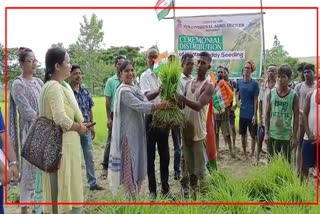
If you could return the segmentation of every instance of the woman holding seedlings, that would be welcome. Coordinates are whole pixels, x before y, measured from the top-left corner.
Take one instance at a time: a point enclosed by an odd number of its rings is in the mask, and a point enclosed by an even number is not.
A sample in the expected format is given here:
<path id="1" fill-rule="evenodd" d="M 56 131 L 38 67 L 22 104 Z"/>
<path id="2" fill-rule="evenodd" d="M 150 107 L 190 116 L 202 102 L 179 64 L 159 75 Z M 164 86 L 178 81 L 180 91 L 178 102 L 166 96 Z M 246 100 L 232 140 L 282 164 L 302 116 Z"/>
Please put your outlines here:
<path id="1" fill-rule="evenodd" d="M 116 92 L 114 109 L 113 130 L 111 138 L 111 143 L 108 174 L 108 179 L 110 182 L 110 187 L 112 192 L 116 191 L 119 185 L 123 185 L 126 193 L 131 197 L 134 198 L 139 191 L 143 181 L 147 174 L 147 148 L 145 123 L 144 118 L 144 114 L 151 114 L 153 111 L 169 107 L 169 102 L 162 102 L 155 104 L 149 102 L 137 86 L 134 85 L 135 74 L 133 64 L 128 61 L 124 61 L 120 68 L 120 73 L 121 83 Z"/>

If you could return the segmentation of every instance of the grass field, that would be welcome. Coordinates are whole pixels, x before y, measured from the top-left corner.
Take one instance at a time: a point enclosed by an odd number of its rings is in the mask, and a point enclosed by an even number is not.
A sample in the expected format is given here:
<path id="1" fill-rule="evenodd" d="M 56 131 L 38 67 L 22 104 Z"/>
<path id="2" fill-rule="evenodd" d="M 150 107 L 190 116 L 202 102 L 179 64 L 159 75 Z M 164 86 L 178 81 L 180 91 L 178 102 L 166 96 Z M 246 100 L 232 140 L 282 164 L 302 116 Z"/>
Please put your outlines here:
<path id="1" fill-rule="evenodd" d="M 94 100 L 94 105 L 95 103 L 94 110 L 94 121 L 98 124 L 95 126 L 96 130 L 96 137 L 94 141 L 94 143 L 98 143 L 96 144 L 102 143 L 106 141 L 107 133 L 108 132 L 106 122 L 107 124 L 105 105 L 105 98 L 103 97 L 95 97 Z M 0 106 L 2 113 L 3 115 L 4 113 L 4 102 L 0 102 Z"/>
<path id="2" fill-rule="evenodd" d="M 106 141 L 107 133 L 108 133 L 107 124 L 107 120 L 105 106 L 105 98 L 103 97 L 94 97 L 94 107 L 93 111 L 94 115 L 94 121 L 97 123 L 95 127 L 96 135 L 96 139 L 95 137 L 94 143 L 98 144 L 103 143 Z M 237 109 L 236 114 L 236 128 L 238 129 L 239 111 Z M 4 102 L 0 102 L 0 106 L 2 110 L 3 115 L 4 113 Z"/>
<path id="3" fill-rule="evenodd" d="M 277 160 L 271 164 L 265 165 L 254 166 L 249 162 L 244 161 L 240 147 L 240 143 L 237 141 L 237 159 L 230 158 L 226 152 L 220 152 L 223 158 L 219 159 L 219 171 L 213 175 L 208 182 L 208 192 L 196 200 L 198 202 L 259 202 L 299 202 L 314 201 L 315 195 L 314 180 L 307 185 L 301 185 L 294 171 L 286 164 L 281 160 Z M 189 213 L 271 213 L 320 213 L 319 206 L 290 206 L 285 206 L 86 206 L 83 213 L 180 213 L 184 212 Z M 101 171 L 100 163 L 103 151 L 103 145 L 107 136 L 105 104 L 105 97 L 94 97 L 94 119 L 97 123 L 96 128 L 96 136 L 94 150 L 96 166 L 96 174 L 99 175 Z M 88 201 L 109 201 L 124 202 L 128 200 L 124 195 L 119 195 L 114 198 L 108 190 L 100 192 L 88 192 L 84 175 L 84 189 L 86 193 L 86 197 Z M 189 200 L 193 199 L 182 199 L 178 193 L 180 193 L 178 181 L 174 181 L 171 175 L 169 181 L 173 191 L 178 196 L 177 202 Z M 145 180 L 141 197 L 136 201 L 141 202 L 150 202 L 147 193 L 147 185 Z M 10 206 L 7 213 L 20 213 L 19 207 Z M 173 159 L 173 146 L 170 140 L 170 159 Z M 170 161 L 170 174 L 173 175 L 173 161 Z M 239 112 L 236 110 L 236 126 L 238 129 L 238 119 Z M 159 159 L 156 160 L 156 170 L 159 174 Z M 107 187 L 108 183 L 104 180 L 100 180 L 101 184 Z M 157 202 L 169 202 L 165 199 L 159 198 Z M 19 195 L 13 195 L 10 193 L 9 198 L 14 196 L 17 200 Z M 0 102 L 0 106 L 4 112 L 4 103 Z M 85 173 L 85 167 L 83 166 L 83 173 Z M 242 172 L 243 176 L 239 176 Z"/>
<path id="4" fill-rule="evenodd" d="M 107 121 L 105 105 L 105 98 L 103 97 L 94 97 L 94 107 L 93 111 L 94 115 L 94 121 L 97 123 L 95 127 L 96 135 L 96 139 L 95 137 L 94 143 L 104 143 L 106 140 L 108 130 L 107 127 Z"/>

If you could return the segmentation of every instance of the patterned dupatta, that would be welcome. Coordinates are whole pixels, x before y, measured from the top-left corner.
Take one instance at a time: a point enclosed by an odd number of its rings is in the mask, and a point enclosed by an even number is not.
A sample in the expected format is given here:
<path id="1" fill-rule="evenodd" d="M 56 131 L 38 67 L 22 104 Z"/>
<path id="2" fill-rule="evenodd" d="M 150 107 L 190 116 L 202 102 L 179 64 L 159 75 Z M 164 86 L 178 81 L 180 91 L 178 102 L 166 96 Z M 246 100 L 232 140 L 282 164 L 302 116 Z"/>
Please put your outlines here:
<path id="1" fill-rule="evenodd" d="M 110 184 L 110 188 L 112 193 L 114 194 L 117 190 L 121 183 L 122 158 L 121 149 L 121 138 L 120 134 L 121 128 L 121 118 L 120 111 L 121 95 L 123 91 L 128 91 L 133 92 L 133 93 L 138 99 L 143 100 L 144 100 L 144 96 L 136 91 L 136 87 L 134 86 L 127 85 L 122 83 L 118 88 L 115 94 L 114 110 L 113 125 L 112 133 L 111 138 L 111 143 L 109 160 L 108 175 L 108 180 Z"/>

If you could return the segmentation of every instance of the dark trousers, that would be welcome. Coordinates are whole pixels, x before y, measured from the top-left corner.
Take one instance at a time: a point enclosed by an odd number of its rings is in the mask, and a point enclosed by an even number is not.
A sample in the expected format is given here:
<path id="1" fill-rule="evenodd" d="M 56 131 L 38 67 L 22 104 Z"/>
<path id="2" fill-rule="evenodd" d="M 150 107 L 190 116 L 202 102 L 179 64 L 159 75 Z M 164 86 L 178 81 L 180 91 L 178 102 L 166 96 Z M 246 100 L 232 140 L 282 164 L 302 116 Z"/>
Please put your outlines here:
<path id="1" fill-rule="evenodd" d="M 181 150 L 181 135 L 180 128 L 175 128 L 171 130 L 172 137 L 174 146 L 174 170 L 175 174 L 180 175 L 180 168 Z"/>
<path id="2" fill-rule="evenodd" d="M 147 168 L 149 188 L 150 193 L 155 193 L 157 192 L 155 172 L 155 163 L 154 165 L 155 159 L 156 145 L 157 143 L 158 152 L 160 159 L 160 173 L 162 188 L 162 193 L 165 194 L 169 192 L 169 186 L 168 182 L 169 172 L 169 164 L 170 158 L 168 140 L 169 134 L 169 130 L 160 129 L 151 127 L 152 115 L 146 115 L 146 121 L 147 143 Z"/>
<path id="3" fill-rule="evenodd" d="M 110 153 L 111 136 L 112 132 L 112 128 L 111 128 L 108 133 L 108 136 L 105 149 L 104 152 L 103 162 L 101 163 L 103 167 L 104 170 L 108 170 L 109 157 Z M 111 112 L 110 117 L 113 121 L 113 112 Z"/>
<path id="4" fill-rule="evenodd" d="M 270 161 L 272 157 L 273 157 L 278 154 L 281 154 L 290 164 L 291 162 L 291 148 L 290 150 L 291 141 L 289 140 L 279 140 L 271 138 L 270 138 L 268 143 L 267 145 L 268 157 L 268 161 Z"/>
<path id="5" fill-rule="evenodd" d="M 106 145 L 105 147 L 103 161 L 101 164 L 102 164 L 104 170 L 108 170 L 108 166 L 109 158 L 110 151 L 111 137 L 111 130 L 109 130 L 109 132 Z"/>

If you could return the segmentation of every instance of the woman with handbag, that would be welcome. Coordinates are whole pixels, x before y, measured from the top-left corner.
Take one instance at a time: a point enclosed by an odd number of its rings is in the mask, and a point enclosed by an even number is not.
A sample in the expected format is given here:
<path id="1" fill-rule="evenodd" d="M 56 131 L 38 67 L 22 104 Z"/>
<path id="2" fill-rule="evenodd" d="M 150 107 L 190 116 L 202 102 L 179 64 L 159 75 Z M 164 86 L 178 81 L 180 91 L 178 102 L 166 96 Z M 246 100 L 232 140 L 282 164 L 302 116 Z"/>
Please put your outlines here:
<path id="1" fill-rule="evenodd" d="M 17 56 L 22 70 L 22 74 L 14 79 L 11 87 L 10 102 L 10 124 L 9 133 L 14 145 L 15 151 L 19 158 L 19 153 L 25 142 L 28 133 L 31 127 L 38 115 L 38 100 L 43 83 L 40 79 L 33 76 L 37 66 L 38 62 L 32 50 L 24 47 L 20 47 L 17 52 Z M 19 187 L 20 189 L 20 202 L 33 202 L 34 200 L 35 182 L 36 168 L 23 158 L 22 157 L 19 164 L 21 169 L 21 179 Z M 21 211 L 22 214 L 28 213 L 28 206 L 22 206 Z"/>
<path id="2" fill-rule="evenodd" d="M 83 117 L 71 88 L 65 81 L 70 75 L 71 67 L 69 55 L 64 48 L 55 47 L 48 50 L 46 54 L 45 61 L 46 72 L 45 75 L 45 84 L 42 89 L 39 100 L 39 110 L 40 116 L 53 120 L 55 124 L 61 127 L 63 131 L 62 140 L 62 156 L 59 165 L 59 169 L 55 172 L 50 173 L 42 171 L 43 202 L 84 202 L 83 191 L 81 160 L 81 151 L 80 136 L 86 133 L 90 129 L 86 127 L 91 124 L 83 124 Z M 55 206 L 44 206 L 44 213 L 81 213 L 81 206 L 69 205 Z"/>

